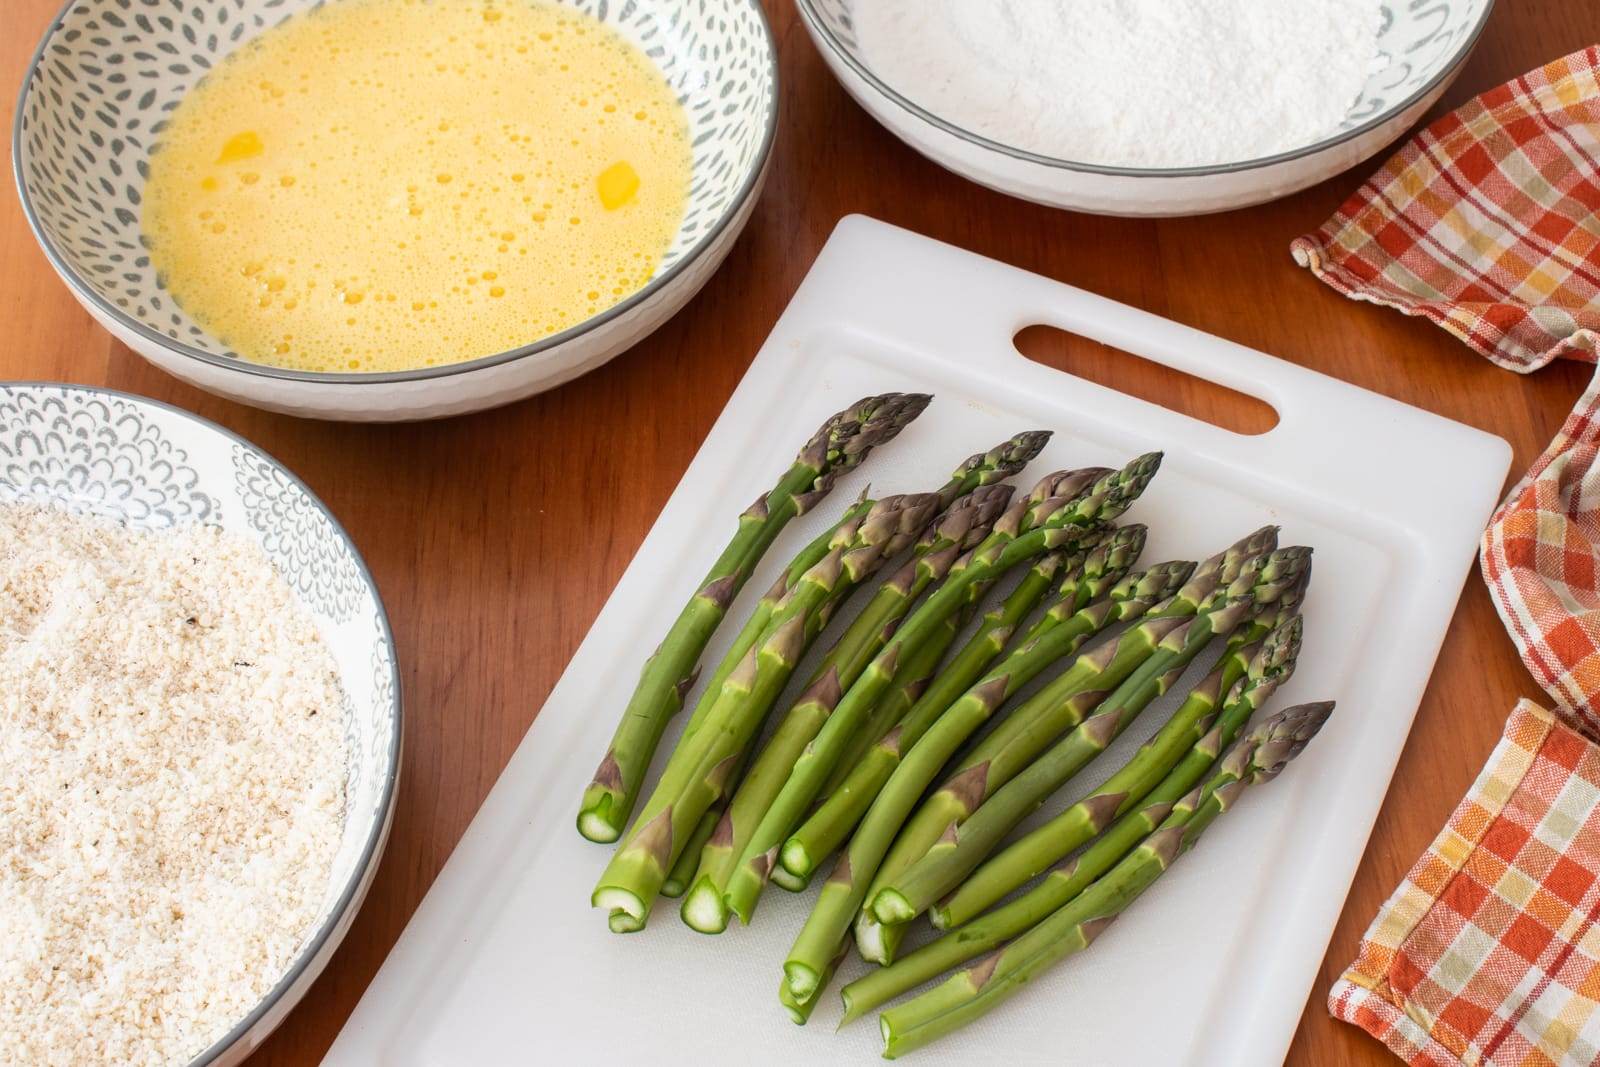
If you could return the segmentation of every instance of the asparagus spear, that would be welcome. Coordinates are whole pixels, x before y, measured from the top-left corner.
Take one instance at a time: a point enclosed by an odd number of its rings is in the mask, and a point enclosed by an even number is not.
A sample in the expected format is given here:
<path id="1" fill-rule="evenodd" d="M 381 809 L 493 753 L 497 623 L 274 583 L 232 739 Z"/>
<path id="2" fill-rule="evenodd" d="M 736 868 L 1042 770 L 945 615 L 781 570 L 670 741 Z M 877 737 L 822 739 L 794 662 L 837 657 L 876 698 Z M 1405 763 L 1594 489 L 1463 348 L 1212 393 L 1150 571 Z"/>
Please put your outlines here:
<path id="1" fill-rule="evenodd" d="M 906 680 L 895 686 L 874 711 L 875 718 L 881 709 L 896 717 L 915 702 L 916 697 L 925 686 L 955 637 L 968 621 L 975 604 L 969 604 L 965 609 L 945 621 L 926 645 L 920 649 L 899 672 Z M 802 892 L 809 884 L 811 875 L 798 876 L 791 874 L 780 864 L 775 864 L 768 875 L 772 882 L 791 892 Z"/>
<path id="2" fill-rule="evenodd" d="M 845 987 L 843 994 L 847 1022 L 966 961 L 987 953 L 1032 927 L 1077 896 L 1159 826 L 1174 804 L 1208 776 L 1222 751 L 1291 673 L 1300 635 L 1299 616 L 1289 616 L 1251 661 L 1250 673 L 1234 685 L 1215 724 L 1143 800 L 1140 806 L 1121 817 L 1080 855 L 1057 866 L 1033 890 L 993 911 L 974 918 L 999 889 L 996 884 L 975 882 L 985 867 L 934 913 L 935 922 L 949 932 Z M 1036 862 L 1019 841 L 1022 866 Z M 1000 858 L 991 861 L 998 872 L 1006 870 Z"/>
<path id="3" fill-rule="evenodd" d="M 670 898 L 679 898 L 687 891 L 697 871 L 702 851 L 715 831 L 725 807 L 720 801 L 709 808 L 691 833 L 683 849 L 662 884 L 661 895 Z M 748 764 L 748 757 L 752 754 L 748 748 L 730 778 L 731 788 L 735 790 Z"/>
<path id="4" fill-rule="evenodd" d="M 869 736 L 881 736 L 902 719 L 932 682 L 951 646 L 976 609 L 978 596 L 961 610 L 945 619 L 927 641 L 900 665 L 893 687 L 874 707 L 856 742 L 862 742 Z M 841 762 L 858 758 L 867 746 L 857 743 Z M 974 594 L 979 593 L 979 587 L 974 586 Z M 828 793 L 826 784 L 822 793 Z"/>
<path id="5" fill-rule="evenodd" d="M 1167 602 L 1152 608 L 1144 621 L 1121 636 L 1118 641 L 1080 659 L 1079 663 L 1010 714 L 981 744 L 963 758 L 956 768 L 957 775 L 995 758 L 1000 752 L 1033 745 L 1035 752 L 1076 724 L 1067 700 L 1083 690 L 1084 672 L 1104 675 L 1099 659 L 1109 665 L 1127 665 L 1127 670 L 1111 670 L 1110 684 L 1117 684 L 1146 659 L 1157 645 L 1187 618 L 1194 616 L 1208 597 L 1238 581 L 1247 566 L 1275 548 L 1277 529 L 1269 526 L 1257 530 L 1199 565 L 1187 583 Z M 941 820 L 925 826 L 918 839 L 924 848 L 942 832 L 948 821 Z"/>
<path id="6" fill-rule="evenodd" d="M 795 997 L 786 982 L 780 982 L 779 995 L 780 1004 L 788 1011 L 793 1022 L 804 1026 L 821 998 L 816 996 L 803 1000 Z M 848 953 L 849 944 L 848 939 L 842 939 L 833 957 L 825 969 L 824 984 L 830 980 Z"/>
<path id="7" fill-rule="evenodd" d="M 776 605 L 802 575 L 824 557 L 840 528 L 865 515 L 875 502 L 865 499 L 865 492 L 831 529 L 818 536 L 797 555 L 758 604 L 732 644 L 703 693 L 663 771 L 660 787 L 671 791 L 681 787 L 684 778 L 692 772 L 686 747 L 720 692 L 721 686 L 754 644 L 766 634 Z M 974 454 L 957 466 L 938 494 L 942 507 L 954 507 L 952 502 L 963 494 L 973 493 L 1017 472 L 1038 453 L 1051 436 L 1047 431 L 1023 432 L 987 452 Z M 870 623 L 864 625 L 858 620 L 840 641 L 845 643 L 869 637 L 887 640 L 887 632 L 879 634 Z M 918 556 L 931 552 L 931 544 L 919 545 Z M 692 686 L 692 677 L 679 687 L 678 696 Z M 843 656 L 840 651 L 829 656 Z"/>
<path id="8" fill-rule="evenodd" d="M 705 646 L 754 567 L 785 525 L 826 497 L 838 475 L 861 464 L 876 446 L 892 439 L 927 407 L 930 395 L 889 393 L 863 399 L 825 421 L 774 488 L 741 514 L 738 529 L 647 663 L 591 784 L 582 797 L 577 822 L 582 836 L 601 843 L 617 840 L 627 822 L 643 779 L 669 717 L 681 706 L 682 692 Z"/>
<path id="9" fill-rule="evenodd" d="M 995 638 L 1007 627 L 992 629 L 984 645 L 969 644 L 897 727 L 878 741 L 841 786 L 788 838 L 780 855 L 780 866 L 791 874 L 811 871 L 853 831 L 902 760 L 950 708 L 958 718 L 1009 696 L 1056 660 L 1072 653 L 1088 638 L 1114 624 L 1136 619 L 1184 582 L 1194 565 L 1183 561 L 1167 563 L 1117 581 L 1122 572 L 1124 552 L 1137 548 L 1132 539 L 1098 546 L 1081 570 L 1064 580 L 1062 594 L 1009 657 L 983 679 L 1003 690 L 978 692 L 981 673 L 1001 650 Z M 1106 583 L 1116 582 L 1107 594 Z"/>
<path id="10" fill-rule="evenodd" d="M 812 541 L 798 553 L 768 591 L 764 593 L 707 684 L 665 766 L 656 789 L 671 792 L 681 789 L 693 769 L 691 755 L 695 750 L 691 741 L 721 692 L 724 683 L 762 636 L 766 634 L 777 607 L 806 571 L 823 560 L 840 530 L 864 517 L 875 503 L 863 493 L 835 524 Z M 662 896 L 679 897 L 686 891 L 696 871 L 700 851 L 713 832 L 723 809 L 717 804 L 703 816 L 662 887 Z M 729 788 L 738 788 L 752 753 L 746 752 L 730 777 Z M 692 677 L 679 693 L 693 686 Z"/>
<path id="11" fill-rule="evenodd" d="M 738 861 L 738 866 L 765 873 L 766 866 L 815 799 L 821 785 L 878 700 L 891 685 L 900 659 L 907 657 L 935 631 L 942 620 L 961 608 L 974 584 L 989 581 L 1017 565 L 1079 539 L 1087 528 L 1099 527 L 1116 518 L 1140 495 L 1159 465 L 1160 455 L 1153 453 L 1134 460 L 1121 470 L 1102 474 L 1097 471 L 1066 472 L 1043 479 L 1026 500 L 1012 506 L 965 566 L 955 570 L 909 617 L 842 698 L 836 710 L 795 764 L 792 772 Z"/>
<path id="12" fill-rule="evenodd" d="M 866 900 L 886 851 L 925 789 L 958 746 L 987 720 L 1022 682 L 1084 640 L 1087 633 L 1065 624 L 1047 630 L 992 670 L 953 704 L 909 750 L 874 799 L 825 885 L 785 962 L 785 973 L 793 994 L 803 1000 L 814 996 L 835 941 L 845 935 Z M 1128 673 L 1133 665 L 1109 664 L 1104 669 Z M 1086 700 L 1098 700 L 1100 693 L 1086 683 Z"/>
<path id="13" fill-rule="evenodd" d="M 961 819 L 994 788 L 998 788 L 1050 742 L 1072 728 L 1110 691 L 1146 662 L 1169 635 L 1184 625 L 1216 591 L 1238 581 L 1245 569 L 1274 547 L 1278 529 L 1267 525 L 1199 564 L 1192 576 L 1172 598 L 1152 609 L 1146 618 L 1114 641 L 1080 657 L 1071 667 L 1017 708 L 989 735 L 960 760 L 944 786 L 926 801 L 900 832 L 868 892 L 868 900 L 929 851 L 952 823 Z M 883 926 L 869 910 L 857 920 L 857 944 L 865 957 L 887 965 L 892 960 L 905 931 Z"/>
<path id="14" fill-rule="evenodd" d="M 1000 950 L 916 998 L 885 1012 L 880 1018 L 886 1057 L 893 1058 L 944 1036 L 993 1009 L 1063 959 L 1083 950 L 1197 840 L 1220 814 L 1232 809 L 1246 787 L 1272 780 L 1303 749 L 1324 723 L 1332 705 L 1302 705 L 1272 719 L 1232 748 L 1211 780 L 1179 801 L 1154 833 L 1083 893 Z"/>
<path id="15" fill-rule="evenodd" d="M 613 929 L 634 930 L 646 920 L 655 896 L 702 815 L 724 790 L 745 746 L 750 743 L 810 640 L 814 638 L 826 617 L 825 607 L 843 585 L 855 583 L 885 558 L 903 549 L 924 525 L 939 499 L 930 493 L 881 499 L 862 519 L 840 530 L 828 555 L 805 574 L 776 611 L 768 635 L 729 676 L 698 732 L 683 749 L 685 765 L 693 769 L 683 780 L 659 783 L 623 846 L 614 855 L 591 897 L 594 905 L 623 913 L 612 921 Z"/>
<path id="16" fill-rule="evenodd" d="M 986 909 L 1092 839 L 1143 801 L 1204 737 L 1220 713 L 1223 694 L 1233 694 L 1228 704 L 1236 708 L 1235 715 L 1260 707 L 1294 671 L 1300 645 L 1301 625 L 1299 615 L 1292 615 L 1263 641 L 1230 651 L 1154 739 L 1140 749 L 1125 768 L 1084 799 L 1017 841 L 978 868 L 943 905 L 933 911 L 936 926 L 958 924 Z"/>
<path id="17" fill-rule="evenodd" d="M 726 927 L 727 915 L 722 898 L 735 862 L 750 834 L 782 784 L 800 749 L 812 739 L 835 707 L 844 687 L 852 683 L 881 642 L 879 635 L 908 609 L 911 601 L 925 587 L 945 574 L 961 552 L 982 541 L 1007 504 L 1013 490 L 1005 485 L 983 485 L 957 500 L 919 538 L 915 557 L 897 575 L 884 582 L 862 616 L 868 625 L 852 627 L 828 654 L 805 693 L 782 718 L 777 729 L 753 763 L 701 853 L 698 868 L 681 911 L 685 923 L 702 932 L 719 933 Z M 836 603 L 855 583 L 859 576 L 832 595 Z"/>
<path id="18" fill-rule="evenodd" d="M 954 790 L 948 785 L 938 794 L 949 820 L 941 837 L 910 867 L 890 878 L 868 901 L 878 922 L 892 924 L 909 922 L 954 888 L 994 850 L 1004 836 L 1113 742 L 1148 704 L 1167 691 L 1216 634 L 1226 634 L 1240 624 L 1253 605 L 1252 580 L 1243 575 L 1236 583 L 1213 594 L 1197 615 L 1166 636 L 1148 660 L 1061 739 L 1030 763 L 1031 753 L 1002 749 L 991 762 L 976 764 Z"/>
<path id="19" fill-rule="evenodd" d="M 930 587 L 944 578 L 961 554 L 976 546 L 986 537 L 1010 501 L 1014 487 L 1001 484 L 985 484 L 954 500 L 916 544 L 913 557 L 881 584 L 869 602 L 823 658 L 811 680 L 815 682 L 831 668 L 836 668 L 847 685 L 862 672 L 918 598 Z"/>
<path id="20" fill-rule="evenodd" d="M 892 632 L 898 615 L 892 600 L 916 581 L 924 584 L 911 591 L 911 600 L 929 579 L 941 577 L 953 557 L 945 552 L 941 563 L 936 552 L 945 543 L 938 534 L 948 530 L 948 523 L 963 521 L 954 514 L 971 507 L 966 522 L 984 514 L 984 522 L 967 532 L 981 539 L 994 519 L 989 513 L 1003 509 L 1013 490 L 992 483 L 1019 470 L 1048 442 L 1048 431 L 1032 431 L 1019 434 L 988 452 L 972 455 L 954 470 L 948 483 L 937 492 L 942 502 L 957 490 L 971 490 L 951 504 L 917 544 L 914 559 L 885 584 L 898 587 L 892 597 L 881 588 L 877 597 L 831 649 L 813 677 L 812 684 L 832 664 L 861 654 L 850 649 L 865 648 L 868 658 Z M 727 678 L 767 630 L 776 607 L 801 576 L 824 557 L 839 529 L 865 515 L 874 503 L 863 494 L 834 525 L 801 550 L 759 602 L 724 657 L 701 696 L 662 774 L 663 787 L 676 788 L 690 771 L 687 746 L 713 704 Z M 701 851 L 710 839 L 725 808 L 720 803 L 706 813 L 662 887 L 663 896 L 679 897 L 687 890 L 696 873 Z M 736 790 L 748 767 L 748 753 L 731 777 L 730 788 Z"/>
<path id="21" fill-rule="evenodd" d="M 773 613 L 783 597 L 807 570 L 826 555 L 833 537 L 840 527 L 865 515 L 874 502 L 867 499 L 864 492 L 833 527 L 821 534 L 795 557 L 769 591 L 762 597 L 703 692 L 679 740 L 684 752 L 690 751 L 688 744 L 715 700 L 728 676 L 767 629 Z M 662 886 L 662 896 L 678 898 L 687 891 L 697 871 L 701 852 L 715 830 L 726 805 L 719 802 L 703 816 Z M 754 752 L 747 749 L 730 779 L 730 790 L 737 790 Z M 686 760 L 675 749 L 664 772 L 664 780 L 674 775 Z"/>
<path id="22" fill-rule="evenodd" d="M 1076 573 L 1098 535 L 1088 534 L 1080 544 L 1048 553 L 1038 559 L 1004 602 L 986 614 L 960 655 L 970 655 L 967 649 L 976 647 L 980 652 L 989 648 L 991 634 L 1008 621 L 1014 626 L 1037 606 L 1065 564 L 1069 575 Z M 866 751 L 915 706 L 924 693 L 919 691 L 908 705 L 887 698 L 879 702 L 866 723 L 843 754 L 823 786 L 820 796 L 828 796 L 840 785 L 851 769 L 865 755 Z M 998 640 L 1001 646 L 1010 638 L 1008 629 Z"/>

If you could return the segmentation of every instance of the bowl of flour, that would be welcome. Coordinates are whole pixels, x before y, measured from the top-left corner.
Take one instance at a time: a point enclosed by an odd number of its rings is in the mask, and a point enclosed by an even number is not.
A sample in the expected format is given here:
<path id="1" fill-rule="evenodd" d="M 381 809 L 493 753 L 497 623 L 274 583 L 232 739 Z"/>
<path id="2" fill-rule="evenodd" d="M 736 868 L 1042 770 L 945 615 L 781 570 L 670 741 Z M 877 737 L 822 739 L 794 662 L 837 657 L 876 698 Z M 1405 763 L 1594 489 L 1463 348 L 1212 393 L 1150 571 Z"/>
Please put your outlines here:
<path id="1" fill-rule="evenodd" d="M 185 412 L 130 395 L 71 385 L 0 383 L 0 1064 L 228 1065 L 247 1057 L 304 994 L 346 933 L 373 877 L 391 820 L 401 743 L 401 714 L 392 636 L 371 576 L 343 529 L 297 478 L 247 442 Z"/>
<path id="2" fill-rule="evenodd" d="M 1480 35 L 1494 0 L 1436 0 L 1424 5 L 1388 0 L 991 0 L 797 0 L 805 25 L 825 60 L 851 95 L 892 133 L 939 164 L 991 188 L 1052 206 L 1119 215 L 1183 215 L 1225 210 L 1276 199 L 1324 179 L 1368 158 L 1415 123 L 1455 77 Z"/>

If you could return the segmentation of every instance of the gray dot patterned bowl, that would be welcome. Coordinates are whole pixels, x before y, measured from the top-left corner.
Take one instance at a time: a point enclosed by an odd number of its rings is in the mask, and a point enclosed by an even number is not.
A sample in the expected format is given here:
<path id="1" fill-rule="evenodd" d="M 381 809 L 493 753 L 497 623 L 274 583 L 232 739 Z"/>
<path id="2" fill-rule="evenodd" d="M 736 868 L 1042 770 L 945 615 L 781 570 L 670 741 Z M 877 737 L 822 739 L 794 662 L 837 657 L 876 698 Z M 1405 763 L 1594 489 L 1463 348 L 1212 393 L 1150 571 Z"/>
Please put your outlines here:
<path id="1" fill-rule="evenodd" d="M 374 876 L 392 818 L 402 739 L 402 711 L 395 652 L 387 617 L 372 578 L 345 532 L 314 494 L 272 458 L 221 427 L 159 402 L 107 390 L 41 383 L 0 383 L 0 502 L 33 501 L 116 519 L 138 528 L 161 529 L 196 521 L 256 539 L 308 609 L 334 658 L 345 699 L 345 736 L 348 755 L 345 826 L 318 920 L 289 969 L 256 1008 L 192 1062 L 220 1067 L 241 1061 L 277 1025 L 311 985 L 345 935 Z"/>
<path id="2" fill-rule="evenodd" d="M 13 133 L 13 163 L 24 212 L 49 261 L 85 308 L 119 339 L 170 373 L 208 390 L 251 404 L 296 414 L 355 420 L 395 420 L 452 415 L 506 403 L 558 385 L 604 362 L 652 332 L 699 290 L 722 261 L 753 209 L 765 176 L 776 124 L 777 72 L 771 32 L 758 0 L 555 0 L 596 17 L 638 45 L 656 62 L 684 103 L 690 127 L 692 170 L 689 202 L 678 232 L 649 282 L 630 298 L 570 329 L 513 350 L 457 363 L 405 372 L 333 374 L 290 370 L 244 361 L 195 324 L 161 287 L 140 240 L 140 204 L 151 151 L 159 143 L 165 115 L 217 62 L 255 36 L 325 0 L 70 0 L 45 35 L 23 85 Z"/>
<path id="3" fill-rule="evenodd" d="M 875 73 L 857 38 L 851 9 L 869 0 L 796 0 L 804 24 L 826 63 L 850 94 L 880 123 L 911 147 L 946 168 L 993 189 L 1047 205 L 1106 214 L 1138 216 L 1185 215 L 1234 209 L 1283 197 L 1358 164 L 1395 139 L 1421 117 L 1457 75 L 1485 26 L 1494 0 L 1382 0 L 1378 53 L 1365 87 L 1338 129 L 1317 143 L 1269 157 L 1208 166 L 1160 169 L 1097 165 L 1042 155 L 987 138 L 926 110 Z"/>

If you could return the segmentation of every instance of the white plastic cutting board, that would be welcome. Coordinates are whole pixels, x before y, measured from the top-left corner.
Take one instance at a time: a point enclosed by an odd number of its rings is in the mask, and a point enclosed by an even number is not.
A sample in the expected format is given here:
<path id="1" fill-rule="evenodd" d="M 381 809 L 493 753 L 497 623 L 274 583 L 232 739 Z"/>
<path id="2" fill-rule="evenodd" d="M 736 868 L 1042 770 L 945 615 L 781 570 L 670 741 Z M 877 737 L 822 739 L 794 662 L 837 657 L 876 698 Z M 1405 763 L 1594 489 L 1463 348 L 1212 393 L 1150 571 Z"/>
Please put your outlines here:
<path id="1" fill-rule="evenodd" d="M 611 850 L 578 837 L 574 807 L 638 674 L 638 650 L 653 647 L 744 504 L 770 484 L 822 417 L 864 394 L 887 390 L 931 390 L 937 399 L 918 422 L 837 487 L 829 504 L 788 529 L 732 613 L 738 619 L 791 553 L 869 480 L 882 492 L 936 487 L 959 459 L 1025 428 L 1054 428 L 1057 436 L 1019 484 L 1058 467 L 1117 463 L 1152 448 L 1166 451 L 1164 468 L 1128 518 L 1152 526 L 1145 561 L 1204 556 L 1266 521 L 1283 525 L 1282 542 L 1316 546 L 1300 670 L 1271 706 L 1334 697 L 1340 708 L 1317 741 L 1282 778 L 1248 798 L 1093 947 L 984 1020 L 914 1056 L 916 1063 L 1012 1062 L 1093 1065 L 1276 1065 L 1283 1059 L 1511 457 L 1500 439 L 1137 310 L 861 217 L 841 223 L 756 359 L 544 708 L 330 1053 L 332 1065 L 755 1063 L 873 1060 L 881 1046 L 871 1019 L 834 1033 L 838 1010 L 833 992 L 804 1029 L 793 1026 L 775 1001 L 781 962 L 812 898 L 769 890 L 752 927 L 706 938 L 679 923 L 674 901 L 662 901 L 642 934 L 613 936 L 587 897 Z M 1050 323 L 1262 398 L 1281 419 L 1266 435 L 1243 437 L 1024 359 L 1011 344 L 1019 328 Z M 1101 778 L 1161 717 L 1153 710 L 1087 776 Z M 706 654 L 714 663 L 735 625 Z"/>

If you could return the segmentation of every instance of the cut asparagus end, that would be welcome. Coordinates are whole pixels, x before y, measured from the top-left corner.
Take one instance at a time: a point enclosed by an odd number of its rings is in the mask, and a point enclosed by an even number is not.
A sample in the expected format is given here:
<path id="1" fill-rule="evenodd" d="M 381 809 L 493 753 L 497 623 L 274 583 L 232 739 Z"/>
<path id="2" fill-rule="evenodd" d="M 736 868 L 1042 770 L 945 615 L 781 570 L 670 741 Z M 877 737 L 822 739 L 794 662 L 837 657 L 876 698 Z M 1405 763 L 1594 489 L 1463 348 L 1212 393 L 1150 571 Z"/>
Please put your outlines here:
<path id="1" fill-rule="evenodd" d="M 770 875 L 770 881 L 786 891 L 797 893 L 803 892 L 809 885 L 811 879 L 809 875 L 797 876 L 780 864 L 774 868 Z"/>
<path id="2" fill-rule="evenodd" d="M 681 916 L 687 925 L 699 932 L 709 934 L 720 934 L 728 927 L 729 915 L 720 892 L 710 878 L 701 878 L 692 888 L 680 909 Z"/>
<path id="3" fill-rule="evenodd" d="M 898 1053 L 895 1044 L 895 1036 L 891 1022 L 886 1016 L 880 1015 L 879 1021 L 880 1025 L 880 1034 L 884 1043 L 883 1059 L 894 1059 Z"/>
<path id="4" fill-rule="evenodd" d="M 623 934 L 635 932 L 642 930 L 645 924 L 643 920 L 636 918 L 621 910 L 613 910 L 608 917 L 608 928 L 614 933 Z"/>
<path id="5" fill-rule="evenodd" d="M 797 1025 L 805 1025 L 820 998 L 816 996 L 803 1000 L 795 996 L 786 981 L 780 982 L 779 997 L 780 1003 L 789 1014 L 793 1022 Z"/>
<path id="6" fill-rule="evenodd" d="M 866 961 L 882 965 L 888 965 L 889 947 L 883 937 L 887 927 L 868 917 L 867 921 L 859 922 L 856 927 L 856 940 L 858 951 Z"/>
<path id="7" fill-rule="evenodd" d="M 737 917 L 743 926 L 750 926 L 753 920 L 754 911 L 759 901 L 759 896 L 766 883 L 762 880 L 752 880 L 746 879 L 739 885 L 732 886 L 722 899 L 723 905 L 728 912 Z"/>
<path id="8" fill-rule="evenodd" d="M 622 828 L 611 821 L 609 817 L 609 808 L 612 799 L 609 795 L 601 798 L 596 806 L 580 811 L 577 821 L 577 827 L 581 835 L 591 841 L 598 843 L 613 843 L 621 836 Z"/>
<path id="9" fill-rule="evenodd" d="M 683 881 L 670 877 L 663 882 L 660 893 L 663 897 L 674 899 L 683 896 L 688 886 Z"/>
<path id="10" fill-rule="evenodd" d="M 884 888 L 874 897 L 871 907 L 876 920 L 883 925 L 893 925 L 911 921 L 917 914 L 910 902 L 900 891 L 890 888 Z"/>
<path id="11" fill-rule="evenodd" d="M 931 925 L 937 929 L 944 930 L 949 928 L 951 915 L 948 907 L 943 904 L 936 904 L 929 909 L 929 917 Z"/>
<path id="12" fill-rule="evenodd" d="M 642 925 L 647 913 L 644 902 L 632 891 L 624 888 L 608 886 L 602 886 L 595 889 L 591 898 L 592 907 L 604 909 L 613 913 L 620 912 Z"/>
<path id="13" fill-rule="evenodd" d="M 847 1024 L 858 1018 L 862 1013 L 856 1006 L 853 998 L 847 987 L 841 991 L 842 1013 L 838 1028 L 842 1029 Z"/>
<path id="14" fill-rule="evenodd" d="M 809 880 L 815 869 L 816 865 L 802 841 L 791 839 L 781 849 L 779 867 L 789 875 L 797 879 Z M 776 881 L 776 871 L 774 877 Z"/>
<path id="15" fill-rule="evenodd" d="M 803 1003 L 815 998 L 821 978 L 820 974 L 807 964 L 789 960 L 784 966 L 786 986 L 795 1000 Z"/>

